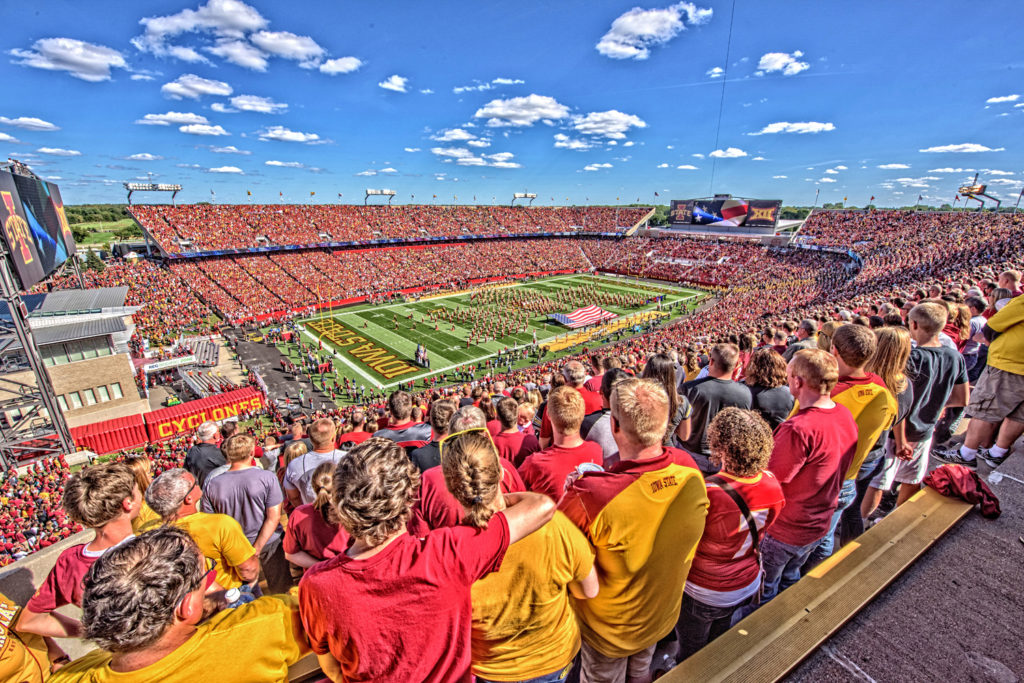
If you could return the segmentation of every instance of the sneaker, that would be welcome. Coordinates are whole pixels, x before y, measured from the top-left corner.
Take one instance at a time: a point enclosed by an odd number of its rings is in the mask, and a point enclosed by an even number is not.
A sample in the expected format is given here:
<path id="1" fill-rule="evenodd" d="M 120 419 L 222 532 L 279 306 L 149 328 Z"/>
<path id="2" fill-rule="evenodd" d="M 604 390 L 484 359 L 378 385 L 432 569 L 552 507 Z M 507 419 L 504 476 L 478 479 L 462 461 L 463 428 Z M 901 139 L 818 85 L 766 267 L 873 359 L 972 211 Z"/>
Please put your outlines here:
<path id="1" fill-rule="evenodd" d="M 992 469 L 999 467 L 1006 460 L 1010 453 L 1009 451 L 1000 457 L 993 456 L 988 449 L 980 448 L 978 452 L 978 457 L 986 462 Z"/>
<path id="2" fill-rule="evenodd" d="M 952 448 L 954 449 L 936 450 L 932 450 L 932 456 L 938 460 L 948 464 L 962 465 L 972 469 L 977 469 L 977 458 L 969 460 L 964 459 L 960 454 L 960 448 Z M 979 458 L 981 455 L 982 450 L 979 450 Z"/>

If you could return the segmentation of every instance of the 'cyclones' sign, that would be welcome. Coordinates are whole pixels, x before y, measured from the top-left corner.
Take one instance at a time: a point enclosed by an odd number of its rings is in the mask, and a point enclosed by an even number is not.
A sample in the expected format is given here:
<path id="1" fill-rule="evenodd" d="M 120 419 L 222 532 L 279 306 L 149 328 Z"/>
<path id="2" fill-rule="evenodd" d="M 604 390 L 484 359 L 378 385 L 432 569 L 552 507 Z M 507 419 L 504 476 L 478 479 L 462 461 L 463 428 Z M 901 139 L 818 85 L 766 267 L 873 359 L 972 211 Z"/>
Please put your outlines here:
<path id="1" fill-rule="evenodd" d="M 197 401 L 193 401 L 170 408 L 152 412 L 145 415 L 146 426 L 150 439 L 157 440 L 167 438 L 185 432 L 193 430 L 206 421 L 220 421 L 256 411 L 265 406 L 265 399 L 261 392 L 248 388 L 210 397 Z M 184 406 L 185 410 L 178 410 Z"/>

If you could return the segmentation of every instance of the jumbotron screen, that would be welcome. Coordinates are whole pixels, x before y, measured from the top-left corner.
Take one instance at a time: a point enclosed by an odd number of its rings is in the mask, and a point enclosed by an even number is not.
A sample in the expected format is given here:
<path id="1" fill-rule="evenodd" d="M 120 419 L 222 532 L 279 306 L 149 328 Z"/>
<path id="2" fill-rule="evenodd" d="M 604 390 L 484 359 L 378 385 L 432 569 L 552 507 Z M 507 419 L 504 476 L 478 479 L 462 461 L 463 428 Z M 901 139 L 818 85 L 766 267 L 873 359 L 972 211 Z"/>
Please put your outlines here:
<path id="1" fill-rule="evenodd" d="M 75 242 L 65 214 L 64 207 L 58 187 L 54 184 L 27 176 L 0 170 L 0 222 L 3 240 L 22 290 L 26 290 L 47 277 L 76 252 Z"/>
<path id="2" fill-rule="evenodd" d="M 708 199 L 671 200 L 669 217 L 672 224 L 679 225 L 701 225 L 731 227 L 769 227 L 774 228 L 777 224 L 781 207 L 781 200 L 761 200 L 730 198 L 725 199 Z"/>

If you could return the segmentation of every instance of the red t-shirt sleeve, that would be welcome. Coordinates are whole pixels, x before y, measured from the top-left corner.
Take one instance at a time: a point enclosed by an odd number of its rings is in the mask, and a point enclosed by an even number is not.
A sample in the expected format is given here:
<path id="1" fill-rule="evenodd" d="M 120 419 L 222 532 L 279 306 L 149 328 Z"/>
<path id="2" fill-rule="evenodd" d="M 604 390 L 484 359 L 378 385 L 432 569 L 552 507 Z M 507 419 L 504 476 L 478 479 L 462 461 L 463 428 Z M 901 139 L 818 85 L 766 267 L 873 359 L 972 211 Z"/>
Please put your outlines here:
<path id="1" fill-rule="evenodd" d="M 504 472 L 501 487 L 503 493 L 522 492 L 527 490 L 525 485 L 517 470 L 512 463 L 502 458 L 501 462 Z"/>
<path id="2" fill-rule="evenodd" d="M 456 569 L 468 585 L 491 573 L 500 569 L 505 553 L 508 549 L 510 537 L 508 524 L 504 514 L 500 512 L 492 516 L 486 529 L 478 529 L 466 526 L 451 527 L 442 531 L 450 534 L 452 557 L 449 562 L 454 561 Z"/>
<path id="3" fill-rule="evenodd" d="M 782 483 L 788 483 L 800 471 L 807 456 L 807 449 L 801 438 L 789 424 L 784 422 L 777 429 L 774 436 L 775 445 L 767 468 Z"/>
<path id="4" fill-rule="evenodd" d="M 547 411 L 545 410 L 542 420 L 541 427 L 541 432 L 540 434 L 541 438 L 552 438 L 553 430 Z"/>
<path id="5" fill-rule="evenodd" d="M 579 491 L 574 487 L 569 487 L 560 500 L 557 508 L 564 514 L 589 538 L 589 533 L 590 519 L 583 499 Z"/>
<path id="6" fill-rule="evenodd" d="M 74 583 L 77 579 L 70 570 L 65 554 L 76 549 L 70 548 L 59 556 L 55 565 L 42 584 L 28 602 L 25 608 L 36 613 L 48 613 L 62 606 L 73 603 L 75 590 Z"/>
<path id="7" fill-rule="evenodd" d="M 303 539 L 299 537 L 302 535 L 300 527 L 305 511 L 300 512 L 297 508 L 289 518 L 287 524 L 284 538 L 282 542 L 282 548 L 285 553 L 294 554 L 303 550 Z"/>

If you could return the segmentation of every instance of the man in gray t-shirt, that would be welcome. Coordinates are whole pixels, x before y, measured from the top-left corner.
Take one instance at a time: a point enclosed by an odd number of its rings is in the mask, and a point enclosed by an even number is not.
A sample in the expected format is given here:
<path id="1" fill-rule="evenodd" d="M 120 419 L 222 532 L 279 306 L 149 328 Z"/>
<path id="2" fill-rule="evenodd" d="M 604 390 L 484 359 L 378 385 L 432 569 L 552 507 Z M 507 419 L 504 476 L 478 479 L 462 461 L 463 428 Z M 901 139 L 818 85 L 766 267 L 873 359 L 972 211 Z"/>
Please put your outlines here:
<path id="1" fill-rule="evenodd" d="M 200 506 L 201 512 L 226 514 L 237 520 L 259 556 L 261 568 L 271 593 L 286 592 L 291 584 L 290 572 L 283 554 L 280 520 L 284 498 L 275 474 L 254 466 L 255 439 L 247 434 L 235 434 L 224 441 L 222 448 L 228 467 L 227 471 L 209 480 L 204 488 Z"/>
<path id="2" fill-rule="evenodd" d="M 344 456 L 344 452 L 335 450 L 336 426 L 330 418 L 322 418 L 315 421 L 310 427 L 308 433 L 314 447 L 312 451 L 297 458 L 287 465 L 283 482 L 285 495 L 294 507 L 314 502 L 315 497 L 311 483 L 312 475 L 319 465 L 325 462 L 336 463 Z"/>

